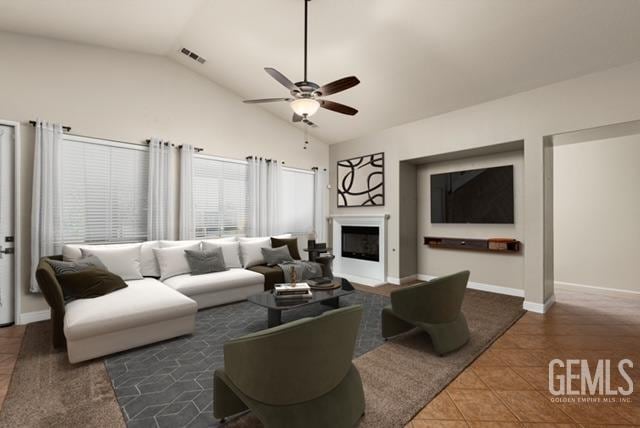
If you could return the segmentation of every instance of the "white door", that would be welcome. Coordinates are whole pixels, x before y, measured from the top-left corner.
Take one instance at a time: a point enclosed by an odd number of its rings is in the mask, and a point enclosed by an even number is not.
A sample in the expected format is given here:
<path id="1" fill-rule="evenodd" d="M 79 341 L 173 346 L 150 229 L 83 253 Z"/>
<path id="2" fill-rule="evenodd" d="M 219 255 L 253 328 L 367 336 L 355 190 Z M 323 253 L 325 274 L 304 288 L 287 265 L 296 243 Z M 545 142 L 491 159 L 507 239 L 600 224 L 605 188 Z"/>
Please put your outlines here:
<path id="1" fill-rule="evenodd" d="M 14 277 L 14 257 L 13 253 L 14 245 L 14 184 L 15 162 L 14 152 L 15 148 L 14 141 L 14 127 L 0 125 L 0 327 L 14 322 L 14 294 L 15 290 Z"/>

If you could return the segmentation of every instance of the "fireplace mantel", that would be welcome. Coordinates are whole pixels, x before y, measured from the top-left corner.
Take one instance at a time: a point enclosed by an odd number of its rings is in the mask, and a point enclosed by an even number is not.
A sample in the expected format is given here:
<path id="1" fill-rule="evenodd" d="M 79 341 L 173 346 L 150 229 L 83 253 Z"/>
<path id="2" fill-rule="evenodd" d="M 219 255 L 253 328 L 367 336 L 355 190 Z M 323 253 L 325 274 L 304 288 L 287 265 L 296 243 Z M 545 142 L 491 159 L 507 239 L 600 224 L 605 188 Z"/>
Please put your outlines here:
<path id="1" fill-rule="evenodd" d="M 384 213 L 380 214 L 374 214 L 354 215 L 348 214 L 331 216 L 333 228 L 332 236 L 335 259 L 333 264 L 334 270 L 334 274 L 360 284 L 371 286 L 377 286 L 385 284 L 387 281 L 386 275 L 387 271 L 386 262 L 387 243 L 386 224 L 390 215 Z M 379 257 L 378 261 L 360 259 L 342 256 L 342 226 L 354 226 L 377 227 L 379 230 Z"/>

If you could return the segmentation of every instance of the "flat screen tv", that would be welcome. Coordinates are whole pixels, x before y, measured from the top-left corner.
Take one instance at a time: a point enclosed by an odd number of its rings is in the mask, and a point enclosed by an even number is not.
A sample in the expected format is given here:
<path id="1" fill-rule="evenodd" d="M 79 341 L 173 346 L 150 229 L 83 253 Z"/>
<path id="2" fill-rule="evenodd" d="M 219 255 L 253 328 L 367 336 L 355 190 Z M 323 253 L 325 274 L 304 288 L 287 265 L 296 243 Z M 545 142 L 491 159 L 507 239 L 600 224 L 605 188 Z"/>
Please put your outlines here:
<path id="1" fill-rule="evenodd" d="M 461 171 L 431 175 L 431 223 L 473 223 L 510 224 L 514 223 L 514 200 L 513 165 Z"/>

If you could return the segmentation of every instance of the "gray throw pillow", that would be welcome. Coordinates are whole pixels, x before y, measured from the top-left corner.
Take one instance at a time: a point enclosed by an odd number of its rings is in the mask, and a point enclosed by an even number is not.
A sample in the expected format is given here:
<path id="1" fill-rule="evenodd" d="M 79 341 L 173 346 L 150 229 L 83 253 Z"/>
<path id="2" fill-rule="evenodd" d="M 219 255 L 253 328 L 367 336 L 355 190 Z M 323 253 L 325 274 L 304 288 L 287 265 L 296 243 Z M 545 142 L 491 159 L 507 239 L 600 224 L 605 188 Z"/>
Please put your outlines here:
<path id="1" fill-rule="evenodd" d="M 281 263 L 294 261 L 290 254 L 289 250 L 287 246 L 284 246 L 276 248 L 261 248 L 261 250 L 267 266 L 274 266 Z"/>
<path id="2" fill-rule="evenodd" d="M 90 269 L 99 269 L 107 271 L 107 269 L 97 256 L 87 256 L 89 257 L 82 258 L 74 262 L 53 260 L 49 258 L 47 261 L 51 266 L 57 276 L 84 271 Z"/>
<path id="3" fill-rule="evenodd" d="M 204 251 L 202 250 L 185 250 L 185 255 L 190 268 L 192 275 L 200 275 L 214 272 L 218 272 L 227 270 L 224 259 L 221 247 L 213 247 Z"/>

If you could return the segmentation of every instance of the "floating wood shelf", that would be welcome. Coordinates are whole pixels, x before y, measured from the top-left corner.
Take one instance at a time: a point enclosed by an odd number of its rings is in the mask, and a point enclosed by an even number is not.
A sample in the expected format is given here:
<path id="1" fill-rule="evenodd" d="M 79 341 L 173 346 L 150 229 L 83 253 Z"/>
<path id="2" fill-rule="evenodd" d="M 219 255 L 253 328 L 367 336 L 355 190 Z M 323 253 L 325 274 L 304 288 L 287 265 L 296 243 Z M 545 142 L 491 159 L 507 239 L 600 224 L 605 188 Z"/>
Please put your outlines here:
<path id="1" fill-rule="evenodd" d="M 510 253 L 516 253 L 520 251 L 521 243 L 520 241 L 513 239 L 498 238 L 486 239 L 470 239 L 439 237 L 424 237 L 424 245 L 427 245 L 432 248 L 458 249 L 493 252 Z"/>

